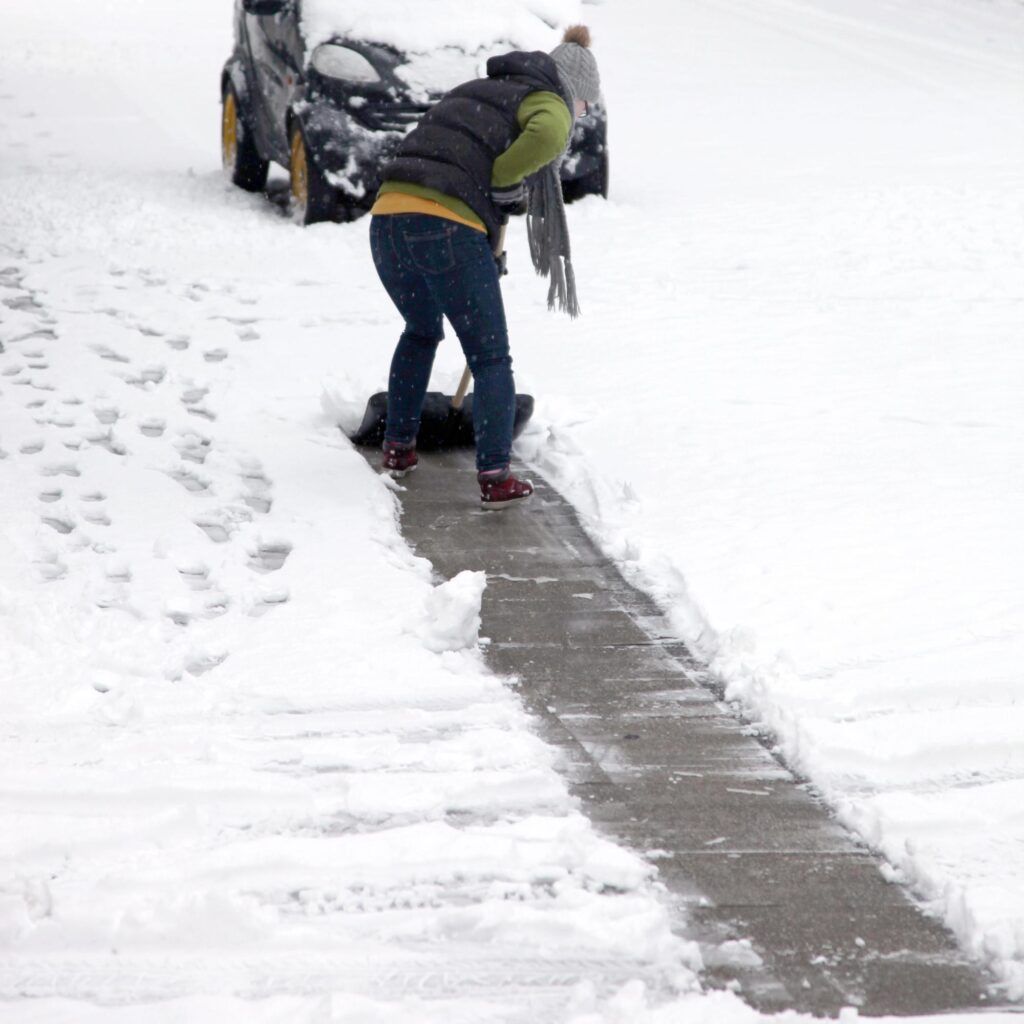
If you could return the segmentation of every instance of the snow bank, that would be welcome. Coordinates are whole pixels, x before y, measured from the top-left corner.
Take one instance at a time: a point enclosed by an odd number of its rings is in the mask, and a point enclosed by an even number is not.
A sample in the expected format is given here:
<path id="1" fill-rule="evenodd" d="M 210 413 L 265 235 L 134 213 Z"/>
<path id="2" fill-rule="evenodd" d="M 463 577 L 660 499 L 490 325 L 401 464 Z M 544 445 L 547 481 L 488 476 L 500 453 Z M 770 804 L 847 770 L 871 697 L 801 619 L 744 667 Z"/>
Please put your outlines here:
<path id="1" fill-rule="evenodd" d="M 422 618 L 413 628 L 428 649 L 437 653 L 475 648 L 479 639 L 481 601 L 486 584 L 486 573 L 467 570 L 434 588 L 426 600 Z"/>

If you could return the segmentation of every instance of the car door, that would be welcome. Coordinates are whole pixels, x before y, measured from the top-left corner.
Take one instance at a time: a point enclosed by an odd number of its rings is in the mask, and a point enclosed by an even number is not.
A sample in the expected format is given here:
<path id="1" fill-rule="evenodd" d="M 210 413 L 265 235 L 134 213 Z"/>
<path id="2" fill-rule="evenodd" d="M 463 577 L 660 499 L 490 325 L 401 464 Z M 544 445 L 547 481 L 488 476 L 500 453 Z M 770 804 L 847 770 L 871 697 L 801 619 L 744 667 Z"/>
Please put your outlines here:
<path id="1" fill-rule="evenodd" d="M 303 45 L 298 27 L 298 0 L 293 0 L 281 13 L 274 15 L 246 15 L 248 37 L 257 80 L 255 101 L 260 108 L 258 114 L 268 150 L 273 159 L 287 167 L 289 158 L 289 142 L 287 136 L 287 112 L 301 89 L 302 79 Z"/>

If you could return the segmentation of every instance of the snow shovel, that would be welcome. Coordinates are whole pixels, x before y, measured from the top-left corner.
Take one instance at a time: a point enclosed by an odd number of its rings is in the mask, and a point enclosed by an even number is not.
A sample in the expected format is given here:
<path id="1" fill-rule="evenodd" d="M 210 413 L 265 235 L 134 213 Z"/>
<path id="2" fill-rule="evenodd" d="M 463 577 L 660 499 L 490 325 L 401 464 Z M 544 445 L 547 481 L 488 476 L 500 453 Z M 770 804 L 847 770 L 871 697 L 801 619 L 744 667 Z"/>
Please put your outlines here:
<path id="1" fill-rule="evenodd" d="M 472 414 L 473 396 L 466 394 L 472 378 L 467 364 L 455 395 L 450 397 L 440 392 L 428 392 L 425 397 L 417 440 L 417 448 L 422 451 L 461 447 L 473 447 L 475 440 Z M 379 392 L 370 397 L 360 428 L 349 438 L 354 444 L 362 446 L 379 446 L 383 443 L 387 416 L 387 392 Z M 513 437 L 517 437 L 532 416 L 534 401 L 531 395 L 515 394 Z M 495 253 L 501 265 L 504 252 L 504 243 L 507 224 L 502 224 Z"/>

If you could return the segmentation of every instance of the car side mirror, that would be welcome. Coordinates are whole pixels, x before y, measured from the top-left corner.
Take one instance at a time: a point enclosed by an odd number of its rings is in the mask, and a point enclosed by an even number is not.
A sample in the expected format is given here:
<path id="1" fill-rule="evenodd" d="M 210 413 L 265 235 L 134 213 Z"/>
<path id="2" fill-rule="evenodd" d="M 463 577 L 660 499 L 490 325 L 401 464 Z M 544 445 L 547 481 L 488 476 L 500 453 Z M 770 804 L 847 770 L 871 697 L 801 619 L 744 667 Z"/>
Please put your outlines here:
<path id="1" fill-rule="evenodd" d="M 242 6 L 244 11 L 249 14 L 260 16 L 269 16 L 281 13 L 288 5 L 288 0 L 242 0 Z"/>

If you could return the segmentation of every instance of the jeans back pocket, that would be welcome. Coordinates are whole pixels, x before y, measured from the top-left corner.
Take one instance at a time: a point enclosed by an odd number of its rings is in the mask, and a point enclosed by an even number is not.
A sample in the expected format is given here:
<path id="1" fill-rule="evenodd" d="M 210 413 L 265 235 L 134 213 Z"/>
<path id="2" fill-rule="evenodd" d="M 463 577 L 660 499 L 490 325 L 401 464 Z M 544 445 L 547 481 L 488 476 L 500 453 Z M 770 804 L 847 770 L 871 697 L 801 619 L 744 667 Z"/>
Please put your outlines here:
<path id="1" fill-rule="evenodd" d="M 452 244 L 453 228 L 445 225 L 428 233 L 406 234 L 405 239 L 406 250 L 414 266 L 423 273 L 432 274 L 444 274 L 455 268 L 455 259 Z"/>

